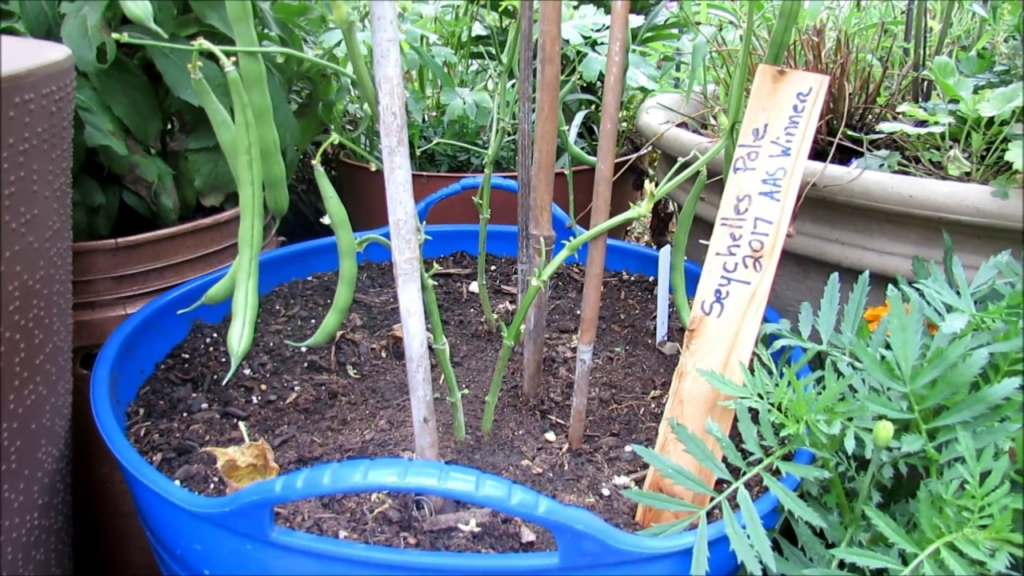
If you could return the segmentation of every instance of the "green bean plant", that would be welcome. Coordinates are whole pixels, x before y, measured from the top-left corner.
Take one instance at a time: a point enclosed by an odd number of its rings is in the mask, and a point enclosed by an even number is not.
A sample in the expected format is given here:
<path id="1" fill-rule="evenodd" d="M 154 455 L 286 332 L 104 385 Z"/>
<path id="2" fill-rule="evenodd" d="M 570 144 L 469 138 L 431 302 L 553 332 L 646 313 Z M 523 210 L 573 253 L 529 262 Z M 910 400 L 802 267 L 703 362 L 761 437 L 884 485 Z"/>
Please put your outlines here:
<path id="1" fill-rule="evenodd" d="M 260 298 L 255 288 L 258 284 L 258 253 L 249 249 L 254 245 L 252 217 L 262 215 L 264 174 L 259 162 L 259 126 L 248 131 L 246 117 L 252 114 L 249 93 L 260 88 L 245 83 L 228 53 L 297 57 L 335 71 L 344 70 L 320 58 L 288 49 L 263 46 L 217 45 L 200 38 L 188 45 L 171 44 L 119 34 L 114 38 L 121 43 L 192 51 L 194 64 L 199 59 L 199 52 L 213 52 L 226 75 L 230 73 L 229 87 L 234 105 L 233 130 L 226 111 L 211 104 L 206 113 L 218 126 L 218 140 L 226 154 L 233 149 L 236 161 L 227 166 L 246 192 L 239 238 L 240 253 L 232 269 L 193 306 L 221 302 L 230 296 L 232 301 L 232 316 L 227 342 L 232 366 L 224 382 L 230 379 L 251 347 Z M 564 263 L 592 239 L 619 226 L 648 216 L 655 204 L 677 186 L 696 175 L 727 144 L 722 140 L 702 157 L 681 159 L 654 193 L 635 204 L 628 210 L 566 243 L 534 277 L 510 325 L 503 330 L 503 343 L 486 399 L 482 426 L 483 436 L 489 436 L 508 361 L 520 334 L 525 315 L 540 289 Z M 351 300 L 353 245 L 356 251 L 373 239 L 357 242 L 351 239 L 351 227 L 346 225 L 347 217 L 320 165 L 320 158 L 327 146 L 344 139 L 333 133 L 320 148 L 314 160 L 314 171 L 338 243 L 339 263 L 338 285 L 331 308 L 318 330 L 307 342 L 293 344 L 328 344 L 344 321 Z M 427 311 L 430 316 L 434 350 L 441 365 L 453 410 L 457 438 L 465 435 L 460 391 L 451 366 L 449 346 L 445 339 L 429 272 L 423 270 L 423 285 Z M 511 39 L 506 46 L 505 75 L 511 70 L 516 43 Z M 196 63 L 191 67 L 193 81 L 201 88 L 203 72 Z M 492 150 L 500 138 L 492 131 Z"/>
<path id="2" fill-rule="evenodd" d="M 760 344 L 741 384 L 709 371 L 702 374 L 710 384 L 730 397 L 727 404 L 735 410 L 739 438 L 734 440 L 709 418 L 706 428 L 721 448 L 725 461 L 719 461 L 701 439 L 677 422 L 672 428 L 687 452 L 727 484 L 722 490 L 707 485 L 693 474 L 643 446 L 633 446 L 647 463 L 686 488 L 712 496 L 707 507 L 632 486 L 623 495 L 641 504 L 687 514 L 682 520 L 652 526 L 641 534 L 657 537 L 697 527 L 691 574 L 705 574 L 708 568 L 708 513 L 719 509 L 731 547 L 749 574 L 972 574 L 1019 573 L 1024 552 L 1024 467 L 1018 458 L 1024 445 L 1022 377 L 1024 362 L 1022 263 L 1009 251 L 991 256 L 969 281 L 947 235 L 943 262 L 915 260 L 915 282 L 901 279 L 887 290 L 885 304 L 867 308 L 870 277 L 862 273 L 841 307 L 841 287 L 837 273 L 830 277 L 817 310 L 803 303 L 795 326 L 785 320 L 764 326 L 765 343 Z M 763 528 L 747 482 L 756 478 L 780 500 L 782 519 L 774 531 Z M 815 459 L 810 465 L 790 460 L 798 448 L 810 449 Z M 776 478 L 789 473 L 802 480 L 797 491 L 788 489 Z M 786 364 L 788 347 L 800 347 L 806 352 L 801 360 Z M 809 376 L 798 375 L 801 366 L 810 368 Z M 778 365 L 771 354 L 784 354 Z"/>

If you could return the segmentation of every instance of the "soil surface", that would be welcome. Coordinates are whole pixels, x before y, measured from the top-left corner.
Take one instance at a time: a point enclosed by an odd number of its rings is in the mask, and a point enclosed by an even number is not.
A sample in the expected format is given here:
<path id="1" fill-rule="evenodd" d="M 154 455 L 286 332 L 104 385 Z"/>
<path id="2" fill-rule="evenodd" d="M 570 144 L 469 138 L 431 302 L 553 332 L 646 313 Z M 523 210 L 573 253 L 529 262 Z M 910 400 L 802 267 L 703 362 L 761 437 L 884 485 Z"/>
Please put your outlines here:
<path id="1" fill-rule="evenodd" d="M 357 295 L 348 320 L 335 344 L 313 349 L 292 348 L 285 340 L 302 341 L 314 332 L 330 305 L 337 275 L 323 274 L 285 284 L 263 298 L 254 345 L 240 371 L 226 387 L 219 385 L 229 365 L 224 340 L 228 324 L 196 324 L 189 336 L 159 365 L 128 410 L 129 438 L 151 464 L 190 490 L 210 497 L 226 493 L 213 455 L 200 449 L 242 444 L 238 422 L 243 419 L 251 440 L 264 439 L 272 446 L 282 474 L 325 461 L 378 456 L 411 456 L 413 441 L 399 320 L 391 264 L 361 264 Z M 463 253 L 436 260 L 443 269 L 434 280 L 459 385 L 467 390 L 463 399 L 469 437 L 458 445 L 452 437 L 451 414 L 443 384 L 436 384 L 435 405 L 443 459 L 503 476 L 569 503 L 588 508 L 618 527 L 634 532 L 635 504 L 621 494 L 623 477 L 633 477 L 641 485 L 645 465 L 630 445 L 653 446 L 677 357 L 666 355 L 654 346 L 656 285 L 650 277 L 606 272 L 599 333 L 589 401 L 586 446 L 578 452 L 566 448 L 572 393 L 583 267 L 565 266 L 551 281 L 545 363 L 546 382 L 540 398 L 531 404 L 520 398 L 522 359 L 519 349 L 512 355 L 491 438 L 482 442 L 479 432 L 484 400 L 502 339 L 484 328 L 478 297 L 468 290 L 475 275 L 475 259 Z M 276 509 L 277 524 L 312 533 L 395 547 L 435 550 L 500 552 L 556 549 L 551 535 L 544 528 L 468 504 L 448 502 L 436 510 L 426 499 L 413 494 L 379 493 L 327 497 L 290 503 Z M 515 260 L 488 258 L 491 302 L 507 324 L 515 307 Z M 682 335 L 672 310 L 671 337 L 677 343 Z M 764 492 L 763 486 L 747 484 L 755 497 Z M 432 375 L 439 380 L 440 371 L 435 362 Z"/>

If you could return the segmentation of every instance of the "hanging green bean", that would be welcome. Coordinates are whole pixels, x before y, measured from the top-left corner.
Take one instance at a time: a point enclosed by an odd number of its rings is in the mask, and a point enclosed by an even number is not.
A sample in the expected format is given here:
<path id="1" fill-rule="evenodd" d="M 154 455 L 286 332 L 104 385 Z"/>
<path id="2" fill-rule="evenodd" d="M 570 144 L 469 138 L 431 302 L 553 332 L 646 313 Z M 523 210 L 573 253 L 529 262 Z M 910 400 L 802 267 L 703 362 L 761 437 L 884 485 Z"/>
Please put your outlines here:
<path id="1" fill-rule="evenodd" d="M 235 266 L 237 270 L 232 302 L 231 318 L 226 343 L 232 365 L 223 382 L 230 380 L 249 351 L 253 341 L 259 308 L 259 296 L 258 285 L 259 277 L 258 260 L 260 252 L 264 218 L 263 175 L 258 153 L 259 149 L 255 118 L 241 77 L 233 62 L 223 59 L 222 64 L 227 79 L 235 113 L 240 223 L 238 237 L 238 255 Z"/>
<path id="2" fill-rule="evenodd" d="M 289 341 L 288 343 L 297 346 L 318 346 L 333 342 L 337 333 L 347 318 L 353 301 L 358 273 L 356 241 L 350 220 L 346 210 L 320 162 L 320 157 L 324 149 L 336 140 L 329 138 L 319 150 L 313 162 L 314 174 L 336 241 L 339 264 L 336 290 L 330 309 L 316 332 L 306 341 L 299 343 Z"/>
<path id="3" fill-rule="evenodd" d="M 254 117 L 259 119 L 262 129 L 257 136 L 259 156 L 264 174 L 267 204 L 273 214 L 278 226 L 288 209 L 289 202 L 287 175 L 278 132 L 275 124 L 267 77 L 267 70 L 261 55 L 257 53 L 244 52 L 238 54 L 238 58 L 241 75 L 247 89 L 247 95 Z M 235 34 L 236 42 L 239 47 L 256 48 L 260 46 L 255 27 L 251 0 L 225 1 L 228 20 Z"/>
<path id="4" fill-rule="evenodd" d="M 205 111 L 213 129 L 219 145 L 227 161 L 231 173 L 236 183 L 239 181 L 237 165 L 238 157 L 236 142 L 235 124 L 230 114 L 211 90 L 200 69 L 201 64 L 196 51 L 194 60 L 189 66 L 193 86 L 201 106 Z M 217 304 L 226 300 L 233 294 L 237 257 L 228 272 L 190 307 L 178 311 L 179 314 L 190 311 L 204 304 L 209 305 Z"/>

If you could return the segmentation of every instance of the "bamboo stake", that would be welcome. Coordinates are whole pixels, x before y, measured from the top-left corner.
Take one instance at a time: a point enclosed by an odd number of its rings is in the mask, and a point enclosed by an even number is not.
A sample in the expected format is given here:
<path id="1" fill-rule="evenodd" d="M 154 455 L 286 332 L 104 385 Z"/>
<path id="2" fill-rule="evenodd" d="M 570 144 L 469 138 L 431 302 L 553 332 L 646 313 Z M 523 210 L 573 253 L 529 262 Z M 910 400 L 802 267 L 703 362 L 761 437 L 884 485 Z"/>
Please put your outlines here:
<path id="1" fill-rule="evenodd" d="M 393 266 L 399 305 L 417 459 L 438 459 L 438 442 L 421 280 L 421 258 L 419 238 L 419 221 L 414 207 L 403 73 L 396 2 L 370 2 L 370 15 L 374 68 L 379 107 L 382 160 L 384 169 Z"/>
<path id="2" fill-rule="evenodd" d="M 561 1 L 544 1 L 540 5 L 540 30 L 538 46 L 537 97 L 536 128 L 533 155 L 533 179 L 531 187 L 529 236 L 531 258 L 529 273 L 532 278 L 535 270 L 542 268 L 555 247 L 551 218 L 551 208 L 553 200 L 554 168 L 557 141 L 561 44 Z M 527 313 L 525 335 L 523 393 L 527 399 L 537 398 L 541 385 L 546 326 L 548 291 L 544 286 Z"/>
<path id="3" fill-rule="evenodd" d="M 611 8 L 611 21 L 604 83 L 596 171 L 590 220 L 592 228 L 609 218 L 614 166 L 618 144 L 619 113 L 621 103 L 627 47 L 629 0 L 613 0 Z M 602 234 L 588 243 L 585 275 L 578 340 L 576 370 L 568 439 L 570 447 L 576 449 L 582 446 L 583 441 L 593 355 L 599 317 L 603 284 L 607 234 Z"/>
<path id="4" fill-rule="evenodd" d="M 517 156 L 518 206 L 518 264 L 517 305 L 521 305 L 522 298 L 528 289 L 531 272 L 530 263 L 530 207 L 533 145 L 532 139 L 533 79 L 534 56 L 533 37 L 533 17 L 534 11 L 533 0 L 521 0 L 519 10 L 519 26 L 520 34 L 518 80 L 519 117 L 518 122 Z"/>

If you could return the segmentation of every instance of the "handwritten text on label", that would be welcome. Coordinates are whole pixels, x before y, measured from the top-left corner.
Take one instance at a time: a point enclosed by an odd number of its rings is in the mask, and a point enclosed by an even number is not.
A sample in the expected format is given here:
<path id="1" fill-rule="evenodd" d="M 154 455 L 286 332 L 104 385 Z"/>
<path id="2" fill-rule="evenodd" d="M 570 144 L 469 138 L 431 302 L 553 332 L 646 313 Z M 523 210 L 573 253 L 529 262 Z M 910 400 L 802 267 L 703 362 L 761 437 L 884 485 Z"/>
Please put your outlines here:
<path id="1" fill-rule="evenodd" d="M 754 279 L 763 269 L 763 253 L 768 242 L 777 233 L 774 214 L 777 214 L 784 183 L 788 173 L 786 166 L 780 166 L 778 160 L 792 157 L 792 148 L 806 118 L 807 103 L 813 92 L 813 87 L 795 94 L 795 102 L 791 107 L 792 113 L 782 121 L 767 122 L 751 130 L 749 136 L 737 142 L 735 156 L 731 168 L 732 178 L 742 178 L 744 192 L 737 195 L 730 211 L 726 206 L 721 208 L 715 225 L 728 229 L 728 244 L 712 255 L 722 259 L 718 270 L 707 270 L 717 276 L 716 287 L 711 297 L 702 298 L 698 309 L 707 317 L 720 318 L 725 311 L 732 292 L 738 287 L 751 285 Z M 769 136 L 772 127 L 778 127 L 777 132 Z M 782 160 L 786 165 L 791 161 Z"/>

